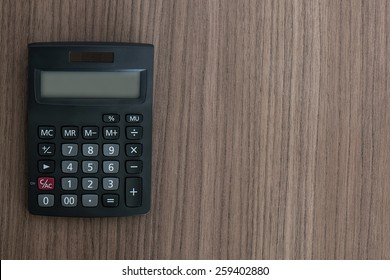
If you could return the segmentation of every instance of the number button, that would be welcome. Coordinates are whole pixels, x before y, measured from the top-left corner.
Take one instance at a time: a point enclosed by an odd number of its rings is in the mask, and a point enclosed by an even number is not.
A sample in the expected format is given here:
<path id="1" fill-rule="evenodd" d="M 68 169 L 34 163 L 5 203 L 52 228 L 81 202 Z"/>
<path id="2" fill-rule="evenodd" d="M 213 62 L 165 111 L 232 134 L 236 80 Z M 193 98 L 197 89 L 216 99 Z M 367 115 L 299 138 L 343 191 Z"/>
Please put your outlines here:
<path id="1" fill-rule="evenodd" d="M 85 156 L 97 156 L 98 154 L 98 145 L 96 144 L 83 144 L 82 148 L 84 157 Z"/>
<path id="2" fill-rule="evenodd" d="M 98 161 L 83 161 L 82 164 L 82 169 L 84 173 L 97 173 L 98 171 Z"/>
<path id="3" fill-rule="evenodd" d="M 68 157 L 77 156 L 78 152 L 78 145 L 76 144 L 62 144 L 62 155 Z"/>
<path id="4" fill-rule="evenodd" d="M 65 177 L 61 179 L 61 186 L 63 190 L 75 190 L 77 189 L 78 179 L 76 178 L 65 178 Z"/>
<path id="5" fill-rule="evenodd" d="M 55 144 L 51 143 L 42 143 L 38 144 L 38 151 L 40 156 L 53 156 L 55 153 Z"/>
<path id="6" fill-rule="evenodd" d="M 82 188 L 85 190 L 97 190 L 98 186 L 98 179 L 96 178 L 83 178 L 82 181 Z"/>
<path id="7" fill-rule="evenodd" d="M 119 171 L 119 161 L 103 161 L 103 172 L 106 173 L 118 173 Z"/>
<path id="8" fill-rule="evenodd" d="M 103 189 L 108 191 L 111 190 L 117 190 L 119 186 L 119 178 L 103 178 Z"/>
<path id="9" fill-rule="evenodd" d="M 119 144 L 104 144 L 103 147 L 103 152 L 104 156 L 118 156 L 119 154 Z"/>
<path id="10" fill-rule="evenodd" d="M 65 173 L 76 173 L 78 169 L 78 162 L 76 161 L 62 161 L 62 172 Z"/>
<path id="11" fill-rule="evenodd" d="M 76 207 L 77 205 L 77 195 L 62 195 L 61 198 L 62 206 L 65 207 Z"/>
<path id="12" fill-rule="evenodd" d="M 98 195 L 94 194 L 90 194 L 86 195 L 82 195 L 82 205 L 85 207 L 96 207 L 98 204 Z"/>
<path id="13" fill-rule="evenodd" d="M 132 140 L 137 140 L 142 138 L 143 131 L 142 127 L 136 126 L 126 127 L 126 135 L 127 139 Z"/>
<path id="14" fill-rule="evenodd" d="M 42 194 L 38 195 L 38 205 L 41 207 L 52 207 L 54 204 L 54 195 L 48 194 Z"/>
<path id="15" fill-rule="evenodd" d="M 142 145 L 140 144 L 129 144 L 127 145 L 126 146 L 126 152 L 127 156 L 134 157 L 138 157 L 142 155 Z"/>

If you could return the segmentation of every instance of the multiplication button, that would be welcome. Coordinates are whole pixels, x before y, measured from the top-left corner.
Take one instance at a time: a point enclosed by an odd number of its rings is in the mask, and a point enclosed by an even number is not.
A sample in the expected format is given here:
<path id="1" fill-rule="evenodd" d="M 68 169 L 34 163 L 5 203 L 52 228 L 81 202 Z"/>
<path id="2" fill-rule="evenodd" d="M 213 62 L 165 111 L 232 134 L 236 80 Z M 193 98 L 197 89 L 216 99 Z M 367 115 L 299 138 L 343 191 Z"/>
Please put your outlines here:
<path id="1" fill-rule="evenodd" d="M 127 144 L 126 147 L 126 155 L 132 157 L 140 157 L 142 154 L 142 145 L 140 144 Z"/>

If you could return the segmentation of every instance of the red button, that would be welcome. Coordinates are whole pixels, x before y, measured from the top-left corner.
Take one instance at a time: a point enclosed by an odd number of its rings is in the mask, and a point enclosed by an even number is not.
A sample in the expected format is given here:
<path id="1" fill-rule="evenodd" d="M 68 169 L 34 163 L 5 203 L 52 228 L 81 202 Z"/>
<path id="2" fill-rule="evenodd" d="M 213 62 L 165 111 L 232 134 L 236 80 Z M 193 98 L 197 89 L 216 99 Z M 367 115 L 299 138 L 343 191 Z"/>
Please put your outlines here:
<path id="1" fill-rule="evenodd" d="M 53 190 L 54 188 L 54 182 L 55 182 L 54 178 L 50 177 L 39 177 L 38 180 L 38 189 L 41 190 Z"/>

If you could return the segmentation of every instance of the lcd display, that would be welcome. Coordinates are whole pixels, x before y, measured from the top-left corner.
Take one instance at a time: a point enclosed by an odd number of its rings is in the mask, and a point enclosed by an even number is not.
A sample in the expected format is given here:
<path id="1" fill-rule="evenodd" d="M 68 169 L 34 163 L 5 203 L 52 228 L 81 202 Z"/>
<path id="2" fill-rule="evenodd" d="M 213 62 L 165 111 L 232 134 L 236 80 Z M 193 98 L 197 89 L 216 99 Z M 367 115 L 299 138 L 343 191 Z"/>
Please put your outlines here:
<path id="1" fill-rule="evenodd" d="M 140 98 L 140 92 L 141 72 L 144 70 L 130 70 L 128 71 L 108 72 L 76 71 L 40 71 L 40 87 L 41 97 L 46 98 Z"/>

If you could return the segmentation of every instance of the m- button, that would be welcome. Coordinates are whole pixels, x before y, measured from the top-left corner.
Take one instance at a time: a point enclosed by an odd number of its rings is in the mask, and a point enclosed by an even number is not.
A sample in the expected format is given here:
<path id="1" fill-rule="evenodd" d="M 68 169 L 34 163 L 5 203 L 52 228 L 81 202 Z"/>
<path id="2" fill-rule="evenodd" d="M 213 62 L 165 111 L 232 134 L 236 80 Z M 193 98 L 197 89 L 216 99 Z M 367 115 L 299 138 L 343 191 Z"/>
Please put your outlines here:
<path id="1" fill-rule="evenodd" d="M 94 126 L 92 127 L 83 127 L 82 131 L 84 140 L 85 139 L 98 139 L 99 135 L 99 128 Z"/>

